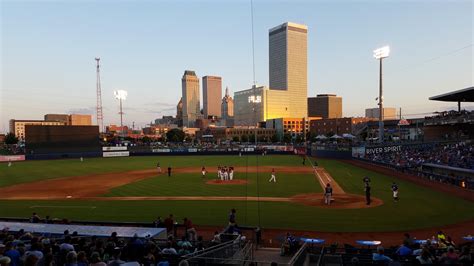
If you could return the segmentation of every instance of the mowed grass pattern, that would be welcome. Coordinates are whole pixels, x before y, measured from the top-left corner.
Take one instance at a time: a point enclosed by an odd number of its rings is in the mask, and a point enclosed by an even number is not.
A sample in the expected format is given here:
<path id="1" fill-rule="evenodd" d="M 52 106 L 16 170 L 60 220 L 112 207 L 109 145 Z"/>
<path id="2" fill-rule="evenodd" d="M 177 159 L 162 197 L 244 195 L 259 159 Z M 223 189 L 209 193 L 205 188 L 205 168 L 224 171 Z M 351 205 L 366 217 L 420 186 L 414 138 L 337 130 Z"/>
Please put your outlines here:
<path id="1" fill-rule="evenodd" d="M 293 203 L 277 202 L 211 201 L 94 201 L 87 200 L 39 201 L 0 201 L 0 217 L 29 217 L 34 210 L 41 215 L 79 220 L 116 221 L 131 221 L 150 222 L 159 215 L 165 216 L 172 212 L 178 219 L 189 217 L 197 224 L 222 226 L 226 224 L 227 214 L 230 208 L 238 208 L 238 222 L 243 225 L 260 225 L 265 228 L 298 229 L 319 231 L 350 232 L 358 231 L 363 232 L 410 230 L 429 227 L 435 228 L 440 226 L 474 219 L 474 204 L 464 200 L 401 180 L 362 169 L 340 161 L 328 160 L 318 160 L 319 165 L 325 168 L 347 193 L 364 194 L 362 178 L 367 174 L 372 180 L 373 196 L 384 200 L 384 205 L 373 208 L 348 210 L 312 207 Z M 221 195 L 225 196 L 245 194 L 250 196 L 256 192 L 255 174 L 249 174 L 250 186 L 216 186 L 204 185 L 198 173 L 172 176 L 178 183 L 165 183 L 167 177 L 155 177 L 120 187 L 111 191 L 107 196 L 156 195 L 166 195 L 186 196 L 204 193 L 217 196 Z M 120 168 L 129 170 L 153 168 L 159 159 L 164 167 L 168 161 L 176 167 L 180 165 L 195 166 L 228 165 L 241 166 L 256 164 L 256 158 L 232 156 L 213 157 L 209 156 L 193 157 L 146 157 L 103 159 L 88 159 L 86 163 L 97 164 L 98 171 L 116 172 Z M 268 184 L 269 173 L 262 173 L 259 182 L 259 195 L 287 196 L 319 189 L 315 180 L 308 175 L 290 174 L 283 176 L 277 172 L 278 184 Z M 89 167 L 79 164 L 78 159 L 57 161 L 27 162 L 26 166 L 35 165 L 39 168 L 45 163 L 47 169 L 54 169 L 56 175 L 62 176 L 71 175 L 70 170 L 80 166 L 92 171 Z M 259 156 L 259 165 L 288 165 L 301 166 L 301 158 L 294 156 Z M 395 179 L 400 187 L 400 202 L 393 203 L 390 186 Z M 42 172 L 41 177 L 35 176 L 39 169 L 21 169 L 25 173 L 30 174 L 30 180 L 36 180 L 50 177 Z M 2 169 L 0 175 L 2 179 L 7 176 Z M 106 170 L 98 168 L 103 161 Z M 210 178 L 214 178 L 215 173 L 210 173 Z M 22 165 L 18 163 L 14 167 Z"/>
<path id="2" fill-rule="evenodd" d="M 201 173 L 191 174 L 173 174 L 170 178 L 165 174 L 136 182 L 112 189 L 106 196 L 118 197 L 131 196 L 247 196 L 288 197 L 302 193 L 321 193 L 322 189 L 320 185 L 313 174 L 300 174 L 276 173 L 277 179 L 277 183 L 272 183 L 268 182 L 270 178 L 270 172 L 252 173 L 236 172 L 234 178 L 239 179 L 246 180 L 249 184 L 237 185 L 216 185 L 206 184 L 208 180 L 216 179 L 217 173 L 208 173 L 206 178 L 201 178 Z"/>

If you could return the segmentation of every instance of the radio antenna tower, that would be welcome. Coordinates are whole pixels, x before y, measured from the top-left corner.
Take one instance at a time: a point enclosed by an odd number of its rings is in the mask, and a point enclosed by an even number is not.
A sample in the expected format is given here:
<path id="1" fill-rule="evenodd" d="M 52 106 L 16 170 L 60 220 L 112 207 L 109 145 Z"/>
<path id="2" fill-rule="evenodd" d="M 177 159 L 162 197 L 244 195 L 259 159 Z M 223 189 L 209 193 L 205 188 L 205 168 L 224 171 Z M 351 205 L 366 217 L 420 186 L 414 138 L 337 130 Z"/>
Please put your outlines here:
<path id="1" fill-rule="evenodd" d="M 97 108 L 96 112 L 97 114 L 97 124 L 99 127 L 99 131 L 102 132 L 103 132 L 103 111 L 102 107 L 101 90 L 100 71 L 100 58 L 96 57 L 95 59 L 97 63 L 97 71 L 96 69 L 97 77 L 96 85 L 97 99 L 97 104 L 96 108 Z"/>

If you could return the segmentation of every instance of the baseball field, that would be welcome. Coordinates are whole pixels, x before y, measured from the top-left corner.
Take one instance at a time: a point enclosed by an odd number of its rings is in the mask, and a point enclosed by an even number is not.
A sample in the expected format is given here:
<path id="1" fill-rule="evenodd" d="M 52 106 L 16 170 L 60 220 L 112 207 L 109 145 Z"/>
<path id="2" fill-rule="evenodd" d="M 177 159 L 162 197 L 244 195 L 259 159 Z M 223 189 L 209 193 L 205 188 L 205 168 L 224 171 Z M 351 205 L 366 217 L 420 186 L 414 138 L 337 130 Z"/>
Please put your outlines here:
<path id="1" fill-rule="evenodd" d="M 223 226 L 227 223 L 228 210 L 236 207 L 238 224 L 276 229 L 291 229 L 326 232 L 379 232 L 398 231 L 440 227 L 474 220 L 474 203 L 469 201 L 397 178 L 397 173 L 385 175 L 358 167 L 344 161 L 318 159 L 316 169 L 311 164 L 315 159 L 307 159 L 303 166 L 302 157 L 291 155 L 241 155 L 221 156 L 175 156 L 100 158 L 87 158 L 82 162 L 78 159 L 18 162 L 9 167 L 5 164 L 0 164 L 0 217 L 29 217 L 33 211 L 42 216 L 49 215 L 53 218 L 67 218 L 73 220 L 108 221 L 130 221 L 151 222 L 158 216 L 166 217 L 171 212 L 179 221 L 188 216 L 197 225 Z M 217 165 L 235 167 L 234 181 L 217 182 Z M 367 175 L 371 178 L 372 194 L 372 205 L 366 206 L 362 178 Z M 334 190 L 333 202 L 329 207 L 323 203 L 323 186 L 330 182 Z M 393 202 L 390 186 L 395 181 L 400 187 L 399 202 Z M 275 169 L 277 183 L 269 183 L 271 169 Z M 202 178 L 201 169 L 204 165 L 207 171 L 206 177 Z M 166 172 L 169 165 L 173 169 L 170 178 Z M 156 166 L 159 161 L 163 171 L 160 175 Z"/>

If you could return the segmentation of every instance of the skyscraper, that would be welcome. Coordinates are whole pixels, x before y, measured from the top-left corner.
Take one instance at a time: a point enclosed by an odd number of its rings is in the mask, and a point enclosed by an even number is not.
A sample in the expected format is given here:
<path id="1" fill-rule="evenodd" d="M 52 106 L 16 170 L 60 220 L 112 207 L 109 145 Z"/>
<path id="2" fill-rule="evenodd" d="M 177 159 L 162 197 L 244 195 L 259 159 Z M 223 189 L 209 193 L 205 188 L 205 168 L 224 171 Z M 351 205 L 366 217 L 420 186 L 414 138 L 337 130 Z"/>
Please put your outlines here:
<path id="1" fill-rule="evenodd" d="M 203 76 L 203 110 L 204 118 L 211 116 L 221 117 L 221 111 L 222 89 L 222 81 L 221 77 L 213 76 Z"/>
<path id="2" fill-rule="evenodd" d="M 182 92 L 183 114 L 183 127 L 194 127 L 196 119 L 200 116 L 200 105 L 199 82 L 199 78 L 196 76 L 195 71 L 186 70 L 183 75 L 182 80 Z"/>
<path id="3" fill-rule="evenodd" d="M 308 29 L 307 26 L 290 22 L 286 22 L 269 30 L 269 90 L 280 90 L 287 91 L 289 113 L 290 117 L 307 117 L 307 33 Z"/>
<path id="4" fill-rule="evenodd" d="M 224 97 L 222 100 L 221 108 L 222 120 L 224 120 L 226 126 L 230 126 L 229 127 L 234 125 L 234 103 L 233 98 L 229 95 L 229 91 L 227 87 L 226 88 L 226 92 Z"/>

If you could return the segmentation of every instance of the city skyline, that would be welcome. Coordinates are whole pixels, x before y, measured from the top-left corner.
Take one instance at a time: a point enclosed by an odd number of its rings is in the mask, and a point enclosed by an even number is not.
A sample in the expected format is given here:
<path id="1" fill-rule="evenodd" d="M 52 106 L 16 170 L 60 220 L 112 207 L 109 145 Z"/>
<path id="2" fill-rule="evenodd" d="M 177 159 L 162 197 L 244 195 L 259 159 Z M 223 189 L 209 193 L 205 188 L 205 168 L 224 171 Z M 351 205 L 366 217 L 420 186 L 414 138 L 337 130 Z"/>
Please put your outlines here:
<path id="1" fill-rule="evenodd" d="M 95 115 L 95 56 L 101 56 L 102 94 L 104 105 L 104 124 L 118 124 L 119 117 L 112 91 L 118 89 L 128 90 L 130 96 L 125 106 L 124 124 L 142 126 L 163 115 L 176 115 L 176 105 L 181 95 L 180 77 L 185 69 L 195 70 L 200 78 L 210 74 L 221 76 L 232 92 L 249 88 L 252 84 L 252 63 L 250 13 L 250 2 L 238 1 L 221 4 L 211 1 L 187 3 L 158 2 L 112 3 L 83 2 L 63 3 L 58 2 L 20 3 L 4 1 L 2 5 L 2 80 L 0 94 L 0 132 L 8 131 L 8 119 L 37 119 L 46 113 L 83 113 Z M 391 45 L 392 53 L 384 65 L 385 105 L 402 108 L 405 114 L 416 114 L 456 108 L 455 104 L 430 102 L 427 97 L 472 86 L 472 9 L 472 2 L 431 3 L 427 1 L 394 3 L 355 2 L 284 2 L 254 1 L 256 81 L 260 85 L 268 86 L 268 29 L 287 21 L 293 21 L 307 25 L 311 30 L 308 35 L 308 98 L 317 94 L 334 93 L 344 98 L 344 116 L 363 116 L 366 108 L 376 107 L 378 73 L 376 61 L 372 57 L 372 50 L 386 44 Z M 173 24 L 163 8 L 182 11 L 184 19 Z M 218 14 L 213 20 L 192 12 L 197 8 Z M 185 45 L 181 39 L 194 38 L 205 35 Z M 197 33 L 186 31 L 191 21 Z M 163 39 L 150 37 L 158 33 Z M 390 14 L 379 12 L 390 8 Z M 183 37 L 177 36 L 177 32 L 185 33 Z M 210 34 L 219 31 L 220 37 Z M 462 107 L 472 108 L 472 103 Z M 133 15 L 134 10 L 141 16 Z"/>

